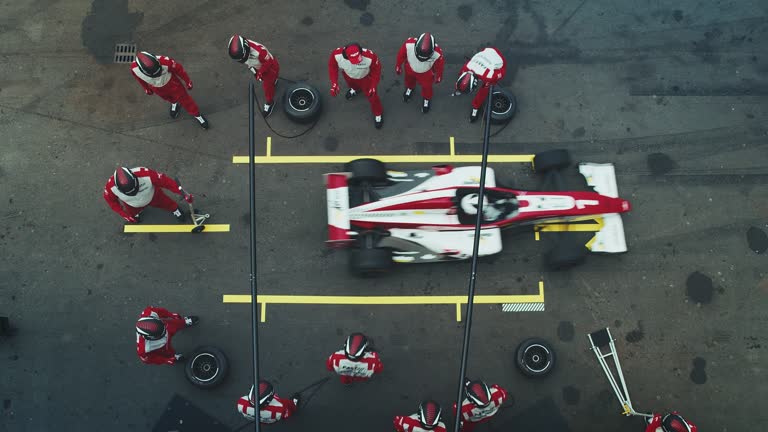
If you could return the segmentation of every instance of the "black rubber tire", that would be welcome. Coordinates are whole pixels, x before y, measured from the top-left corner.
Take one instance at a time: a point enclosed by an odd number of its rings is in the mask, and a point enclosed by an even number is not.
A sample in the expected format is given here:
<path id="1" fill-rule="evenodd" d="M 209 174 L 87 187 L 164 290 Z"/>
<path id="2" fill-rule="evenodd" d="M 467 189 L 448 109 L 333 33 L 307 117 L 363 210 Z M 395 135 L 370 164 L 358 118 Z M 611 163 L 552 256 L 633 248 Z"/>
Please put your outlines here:
<path id="1" fill-rule="evenodd" d="M 370 277 L 382 275 L 388 272 L 391 268 L 393 264 L 392 257 L 392 251 L 387 248 L 362 248 L 350 250 L 349 262 L 351 272 L 359 276 Z"/>
<path id="2" fill-rule="evenodd" d="M 305 82 L 299 82 L 289 85 L 285 91 L 283 101 L 283 109 L 288 118 L 297 123 L 308 123 L 313 121 L 320 115 L 322 106 L 322 100 L 320 94 L 316 88 Z"/>
<path id="3" fill-rule="evenodd" d="M 491 100 L 491 123 L 496 124 L 505 124 L 512 120 L 515 116 L 517 107 L 516 98 L 511 92 L 504 88 L 500 87 L 494 87 L 494 89 Z"/>
<path id="4" fill-rule="evenodd" d="M 387 181 L 386 165 L 382 162 L 378 160 L 370 158 L 363 158 L 354 160 L 345 164 L 344 169 L 353 175 L 349 178 L 350 183 L 359 183 L 363 182 L 376 183 L 382 183 Z"/>
<path id="5" fill-rule="evenodd" d="M 545 340 L 538 338 L 529 338 L 520 343 L 517 348 L 515 358 L 518 369 L 526 376 L 537 378 L 543 377 L 551 373 L 556 363 L 556 355 L 550 344 Z"/>
<path id="6" fill-rule="evenodd" d="M 190 355 L 185 366 L 185 374 L 188 380 L 194 385 L 198 387 L 207 389 L 212 388 L 222 383 L 226 377 L 228 372 L 228 362 L 226 357 L 220 349 L 210 346 L 205 346 L 196 349 L 192 355 Z M 212 367 L 212 369 L 207 368 Z"/>
<path id="7" fill-rule="evenodd" d="M 544 173 L 551 170 L 560 170 L 568 167 L 571 163 L 571 157 L 569 152 L 564 149 L 556 149 L 538 153 L 534 156 L 533 163 L 534 171 L 538 173 Z"/>
<path id="8" fill-rule="evenodd" d="M 564 240 L 559 242 L 556 246 L 546 253 L 544 257 L 544 262 L 547 269 L 553 271 L 564 270 L 582 263 L 590 251 L 585 246 L 577 242 Z"/>

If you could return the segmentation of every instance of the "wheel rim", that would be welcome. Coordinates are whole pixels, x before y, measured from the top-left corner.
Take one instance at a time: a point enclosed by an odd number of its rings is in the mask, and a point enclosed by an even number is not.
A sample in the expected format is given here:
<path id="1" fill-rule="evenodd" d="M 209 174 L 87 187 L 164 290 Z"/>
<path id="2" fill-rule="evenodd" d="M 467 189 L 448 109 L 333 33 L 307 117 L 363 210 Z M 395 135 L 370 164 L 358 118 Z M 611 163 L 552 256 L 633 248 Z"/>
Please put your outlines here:
<path id="1" fill-rule="evenodd" d="M 491 100 L 492 108 L 492 112 L 498 115 L 502 115 L 508 113 L 512 107 L 512 103 L 510 99 L 504 94 L 499 92 L 495 92 L 492 97 L 492 102 Z"/>
<path id="2" fill-rule="evenodd" d="M 300 88 L 292 91 L 289 97 L 289 103 L 292 108 L 297 111 L 305 111 L 309 109 L 312 105 L 315 99 L 315 98 L 311 91 L 305 88 Z"/>
<path id="3" fill-rule="evenodd" d="M 547 369 L 551 362 L 551 355 L 549 350 L 541 344 L 533 344 L 526 348 L 523 357 L 523 362 L 526 368 L 534 372 L 540 373 Z"/>
<path id="4" fill-rule="evenodd" d="M 200 382 L 208 382 L 214 379 L 219 373 L 219 367 L 218 362 L 212 354 L 208 353 L 202 353 L 197 355 L 192 359 L 191 366 L 193 374 Z"/>

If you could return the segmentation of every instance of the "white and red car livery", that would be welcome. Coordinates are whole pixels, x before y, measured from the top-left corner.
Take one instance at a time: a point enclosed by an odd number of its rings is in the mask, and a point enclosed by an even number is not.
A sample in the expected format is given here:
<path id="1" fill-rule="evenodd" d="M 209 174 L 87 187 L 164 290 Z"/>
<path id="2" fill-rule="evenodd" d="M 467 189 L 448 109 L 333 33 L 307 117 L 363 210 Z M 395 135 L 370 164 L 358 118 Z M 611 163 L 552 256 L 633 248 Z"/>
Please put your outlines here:
<path id="1" fill-rule="evenodd" d="M 387 171 L 380 162 L 366 159 L 351 162 L 347 167 L 353 172 L 326 173 L 329 246 L 350 247 L 364 235 L 376 233 L 373 249 L 391 249 L 393 262 L 416 263 L 468 259 L 472 254 L 477 210 L 472 214 L 471 202 L 477 203 L 481 166 L 460 167 L 436 166 L 428 170 L 410 171 Z M 619 214 L 630 211 L 630 203 L 618 196 L 613 164 L 595 164 L 581 163 L 578 168 L 594 191 L 528 191 L 498 187 L 493 169 L 487 168 L 483 207 L 483 221 L 478 256 L 491 255 L 502 251 L 501 229 L 512 226 L 576 220 L 597 216 L 603 217 L 603 226 L 589 246 L 592 252 L 618 253 L 627 251 L 622 221 Z M 355 163 L 364 168 L 355 174 Z"/>

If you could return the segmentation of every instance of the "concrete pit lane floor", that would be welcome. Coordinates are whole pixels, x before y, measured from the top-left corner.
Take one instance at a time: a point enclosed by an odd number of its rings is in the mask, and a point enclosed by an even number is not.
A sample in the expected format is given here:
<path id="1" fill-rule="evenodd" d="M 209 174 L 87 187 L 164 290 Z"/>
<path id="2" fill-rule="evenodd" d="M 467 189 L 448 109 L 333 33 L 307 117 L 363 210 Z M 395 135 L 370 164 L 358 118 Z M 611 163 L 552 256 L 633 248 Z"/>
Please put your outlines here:
<path id="1" fill-rule="evenodd" d="M 540 264 L 551 234 L 505 233 L 503 253 L 480 264 L 477 295 L 536 295 L 539 281 L 547 288 L 544 312 L 503 312 L 499 304 L 476 305 L 468 375 L 503 385 L 517 401 L 484 430 L 514 430 L 544 410 L 574 431 L 642 430 L 637 418 L 625 419 L 587 343 L 587 333 L 609 325 L 616 339 L 633 402 L 638 411 L 679 410 L 704 430 L 763 430 L 767 427 L 765 374 L 767 191 L 768 5 L 758 1 L 653 3 L 593 1 L 393 2 L 346 1 L 114 2 L 73 0 L 6 3 L 0 7 L 0 137 L 0 311 L 18 330 L 14 337 L 0 339 L 0 429 L 9 432 L 63 430 L 151 431 L 171 401 L 185 400 L 232 430 L 243 422 L 234 405 L 250 386 L 250 306 L 222 301 L 225 294 L 249 294 L 247 165 L 232 162 L 232 156 L 247 155 L 247 69 L 227 57 L 225 43 L 236 31 L 265 44 L 279 60 L 285 78 L 310 81 L 323 93 L 323 114 L 315 128 L 299 139 L 282 139 L 256 119 L 256 140 L 262 156 L 269 136 L 272 155 L 445 155 L 452 135 L 456 154 L 479 154 L 483 127 L 468 122 L 470 98 L 448 96 L 464 59 L 489 43 L 503 51 L 510 66 L 502 84 L 516 94 L 520 111 L 512 123 L 491 139 L 493 155 L 524 155 L 555 148 L 568 148 L 577 161 L 615 162 L 620 195 L 632 201 L 633 209 L 624 219 L 629 253 L 615 256 L 590 256 L 584 266 L 562 273 L 545 272 Z M 422 397 L 436 398 L 448 410 L 455 396 L 462 331 L 453 305 L 292 305 L 270 304 L 260 330 L 262 372 L 284 397 L 324 376 L 326 358 L 354 330 L 370 334 L 381 353 L 386 371 L 371 383 L 345 388 L 331 379 L 298 414 L 274 430 L 388 429 L 393 415 L 413 413 Z M 323 173 L 341 169 L 341 163 L 257 165 L 258 281 L 262 294 L 297 296 L 451 296 L 465 293 L 468 263 L 403 267 L 380 279 L 361 280 L 348 275 L 345 252 L 327 249 Z M 178 177 L 216 224 L 229 224 L 230 232 L 129 234 L 101 198 L 103 184 L 118 164 L 144 165 Z M 179 332 L 173 344 L 182 353 L 204 344 L 221 347 L 230 358 L 231 372 L 224 385 L 206 392 L 186 382 L 182 366 L 146 366 L 136 358 L 132 325 L 141 310 L 151 304 L 202 317 L 199 327 Z M 170 120 L 166 102 L 144 95 L 125 64 L 112 64 L 115 44 L 125 43 L 181 61 L 196 86 L 191 93 L 212 125 L 204 132 L 186 112 Z M 327 59 L 331 50 L 353 40 L 378 52 L 384 66 L 379 90 L 384 106 L 384 128 L 376 131 L 366 100 L 328 96 Z M 429 114 L 421 115 L 419 90 L 409 104 L 402 103 L 402 77 L 394 74 L 394 59 L 401 42 L 424 31 L 432 31 L 447 55 L 444 83 L 437 85 Z M 533 335 L 551 340 L 559 357 L 557 368 L 546 380 L 525 379 L 513 366 L 515 345 Z M 526 163 L 493 163 L 501 178 L 519 187 L 537 186 Z M 280 101 L 269 122 L 283 136 L 304 130 L 286 120 Z M 150 208 L 143 224 L 175 224 L 173 216 Z"/>

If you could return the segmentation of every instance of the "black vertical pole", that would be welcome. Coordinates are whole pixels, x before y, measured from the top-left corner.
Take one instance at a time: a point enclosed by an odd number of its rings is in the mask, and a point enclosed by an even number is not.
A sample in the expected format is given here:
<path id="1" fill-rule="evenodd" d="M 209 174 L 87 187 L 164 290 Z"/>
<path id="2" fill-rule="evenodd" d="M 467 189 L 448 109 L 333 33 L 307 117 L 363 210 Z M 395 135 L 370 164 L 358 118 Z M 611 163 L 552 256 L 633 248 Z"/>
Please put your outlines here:
<path id="1" fill-rule="evenodd" d="M 249 114 L 249 197 L 250 219 L 250 284 L 252 300 L 252 332 L 253 338 L 252 342 L 253 362 L 254 391 L 256 396 L 255 411 L 254 431 L 260 432 L 260 421 L 258 401 L 259 381 L 258 325 L 259 314 L 258 310 L 256 272 L 256 219 L 255 196 L 255 147 L 254 118 L 255 114 L 254 105 L 254 85 L 252 79 L 249 84 L 248 100 Z"/>
<path id="2" fill-rule="evenodd" d="M 468 287 L 468 295 L 466 315 L 464 323 L 464 334 L 460 369 L 458 390 L 456 400 L 457 411 L 455 418 L 454 432 L 459 432 L 460 428 L 461 410 L 462 405 L 470 339 L 474 300 L 475 285 L 478 259 L 478 254 L 481 231 L 481 225 L 483 218 L 483 206 L 486 174 L 487 162 L 489 150 L 490 127 L 491 111 L 491 102 L 493 91 L 493 84 L 489 88 L 488 96 L 485 105 L 485 121 L 482 154 L 481 172 L 478 193 L 478 198 L 477 215 L 474 232 L 473 252 L 471 262 L 471 269 Z"/>

